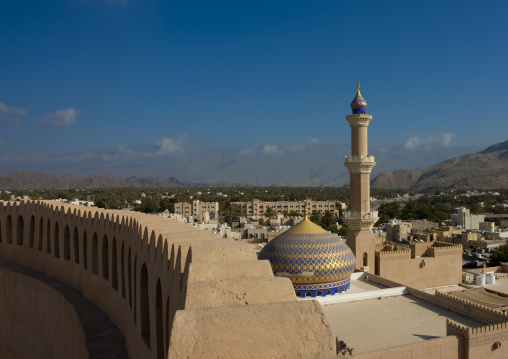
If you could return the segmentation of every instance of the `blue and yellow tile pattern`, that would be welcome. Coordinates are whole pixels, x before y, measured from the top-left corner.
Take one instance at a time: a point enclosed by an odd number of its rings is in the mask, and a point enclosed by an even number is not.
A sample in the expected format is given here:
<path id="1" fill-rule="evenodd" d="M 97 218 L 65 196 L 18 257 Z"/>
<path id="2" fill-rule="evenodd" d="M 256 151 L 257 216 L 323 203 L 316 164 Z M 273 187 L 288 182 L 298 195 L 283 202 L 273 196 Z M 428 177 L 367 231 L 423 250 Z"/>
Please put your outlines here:
<path id="1" fill-rule="evenodd" d="M 313 297 L 317 295 L 335 294 L 349 289 L 350 277 L 356 266 L 356 261 L 354 255 L 347 245 L 337 236 L 329 233 L 305 218 L 302 222 L 275 238 L 264 247 L 259 255 L 259 259 L 269 259 L 274 275 L 290 278 L 297 293 L 304 297 L 309 291 Z"/>

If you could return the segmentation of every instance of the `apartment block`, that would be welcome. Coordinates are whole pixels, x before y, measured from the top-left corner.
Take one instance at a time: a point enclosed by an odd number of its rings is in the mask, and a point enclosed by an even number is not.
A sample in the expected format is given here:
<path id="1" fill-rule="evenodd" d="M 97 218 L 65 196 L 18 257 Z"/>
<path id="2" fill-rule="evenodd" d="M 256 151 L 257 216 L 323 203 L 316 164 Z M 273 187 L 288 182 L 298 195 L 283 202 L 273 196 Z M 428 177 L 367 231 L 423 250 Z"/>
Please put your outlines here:
<path id="1" fill-rule="evenodd" d="M 232 202 L 230 205 L 242 211 L 242 215 L 250 217 L 263 216 L 268 208 L 272 208 L 275 213 L 281 213 L 288 212 L 286 213 L 296 212 L 303 216 L 305 207 L 306 207 L 309 215 L 314 211 L 322 213 L 329 211 L 334 214 L 338 214 L 339 208 L 336 201 L 314 201 L 309 199 L 302 201 L 287 201 L 265 202 L 255 198 L 253 201 L 247 202 Z"/>
<path id="2" fill-rule="evenodd" d="M 219 213 L 219 202 L 202 202 L 199 200 L 194 200 L 191 202 L 181 202 L 175 203 L 174 208 L 175 214 L 180 214 L 187 217 L 192 216 L 200 222 L 204 223 L 208 223 L 210 220 L 214 220 L 218 219 Z"/>

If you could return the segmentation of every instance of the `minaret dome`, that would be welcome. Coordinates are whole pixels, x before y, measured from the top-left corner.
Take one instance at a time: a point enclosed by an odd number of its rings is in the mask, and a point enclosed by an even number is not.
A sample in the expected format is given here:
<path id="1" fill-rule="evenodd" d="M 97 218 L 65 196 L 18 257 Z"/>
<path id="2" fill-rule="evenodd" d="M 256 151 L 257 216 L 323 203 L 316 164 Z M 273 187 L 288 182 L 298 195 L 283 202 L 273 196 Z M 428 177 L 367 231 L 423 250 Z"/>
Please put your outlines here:
<path id="1" fill-rule="evenodd" d="M 363 98 L 360 92 L 360 84 L 358 81 L 357 86 L 357 93 L 355 97 L 350 106 L 353 114 L 365 114 L 366 112 L 367 104 L 365 100 Z"/>

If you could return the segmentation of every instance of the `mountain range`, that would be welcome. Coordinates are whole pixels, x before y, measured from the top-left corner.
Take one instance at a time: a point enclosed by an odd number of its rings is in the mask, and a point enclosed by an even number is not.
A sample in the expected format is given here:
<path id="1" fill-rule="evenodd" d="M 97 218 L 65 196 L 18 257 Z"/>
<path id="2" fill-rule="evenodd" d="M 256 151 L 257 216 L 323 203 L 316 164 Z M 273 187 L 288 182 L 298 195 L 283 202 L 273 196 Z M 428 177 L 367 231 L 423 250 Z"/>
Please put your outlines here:
<path id="1" fill-rule="evenodd" d="M 378 175 L 371 183 L 371 188 L 406 188 L 421 191 L 465 189 L 471 188 L 484 189 L 503 189 L 508 188 L 508 140 L 491 146 L 482 151 L 449 159 L 428 168 L 414 170 L 410 169 L 403 169 Z"/>
<path id="2" fill-rule="evenodd" d="M 0 159 L 0 169 L 9 175 L 0 176 L 0 189 L 47 188 L 60 188 L 157 187 L 201 185 L 220 186 L 344 186 L 349 184 L 349 174 L 344 164 L 344 156 L 350 154 L 350 144 L 283 144 L 254 147 L 213 147 L 209 148 L 185 147 L 172 143 L 155 144 L 128 146 L 56 156 L 33 156 L 25 158 Z M 444 146 L 440 145 L 413 147 L 403 145 L 381 146 L 369 146 L 370 155 L 376 156 L 376 163 L 371 176 L 410 167 L 414 172 L 444 160 L 480 150 L 480 147 L 468 146 Z"/>

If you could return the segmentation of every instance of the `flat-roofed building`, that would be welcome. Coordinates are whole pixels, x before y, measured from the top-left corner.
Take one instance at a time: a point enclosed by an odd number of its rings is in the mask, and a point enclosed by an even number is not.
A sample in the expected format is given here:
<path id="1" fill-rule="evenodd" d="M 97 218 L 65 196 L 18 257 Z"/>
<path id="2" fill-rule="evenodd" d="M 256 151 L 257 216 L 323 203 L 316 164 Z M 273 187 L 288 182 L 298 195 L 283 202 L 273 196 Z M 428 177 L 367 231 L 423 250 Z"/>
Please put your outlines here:
<path id="1" fill-rule="evenodd" d="M 199 200 L 193 200 L 191 203 L 187 202 L 181 202 L 175 203 L 174 208 L 175 214 L 180 214 L 186 216 L 192 216 L 200 222 L 206 223 L 211 220 L 215 220 L 218 218 L 219 210 L 219 202 L 202 202 Z"/>
<path id="2" fill-rule="evenodd" d="M 296 212 L 303 217 L 306 206 L 309 214 L 310 213 L 317 211 L 322 214 L 328 211 L 334 214 L 338 214 L 339 208 L 340 208 L 335 201 L 314 201 L 309 199 L 302 201 L 280 201 L 270 202 L 262 201 L 258 199 L 247 202 L 232 202 L 231 205 L 236 208 L 240 209 L 242 211 L 242 215 L 250 217 L 255 217 L 264 216 L 268 208 L 272 208 L 274 213 L 287 213 Z"/>

